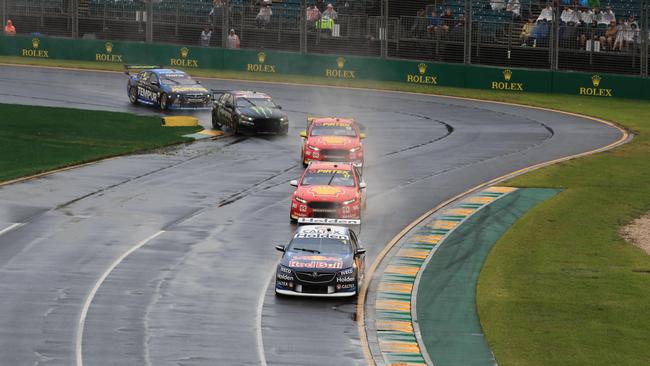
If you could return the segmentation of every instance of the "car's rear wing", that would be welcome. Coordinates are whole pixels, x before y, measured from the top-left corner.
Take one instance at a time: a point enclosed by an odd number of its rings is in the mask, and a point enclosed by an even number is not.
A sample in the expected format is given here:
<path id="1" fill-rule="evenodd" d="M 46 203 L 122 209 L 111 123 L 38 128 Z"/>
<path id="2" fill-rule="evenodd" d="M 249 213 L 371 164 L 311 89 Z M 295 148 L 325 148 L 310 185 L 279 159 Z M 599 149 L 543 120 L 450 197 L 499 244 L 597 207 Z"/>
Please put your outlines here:
<path id="1" fill-rule="evenodd" d="M 160 65 L 132 65 L 124 64 L 125 74 L 130 76 L 131 75 L 135 73 L 138 73 L 143 70 L 146 70 L 159 69 L 163 67 Z"/>
<path id="2" fill-rule="evenodd" d="M 298 224 L 315 224 L 338 225 L 360 225 L 362 220 L 352 219 L 345 219 L 323 218 L 313 218 L 299 217 L 298 220 Z"/>
<path id="3" fill-rule="evenodd" d="M 319 119 L 328 118 L 337 119 L 346 120 L 350 121 L 355 122 L 355 118 L 345 117 L 323 116 L 308 116 L 307 119 L 307 127 L 309 127 L 314 120 Z"/>

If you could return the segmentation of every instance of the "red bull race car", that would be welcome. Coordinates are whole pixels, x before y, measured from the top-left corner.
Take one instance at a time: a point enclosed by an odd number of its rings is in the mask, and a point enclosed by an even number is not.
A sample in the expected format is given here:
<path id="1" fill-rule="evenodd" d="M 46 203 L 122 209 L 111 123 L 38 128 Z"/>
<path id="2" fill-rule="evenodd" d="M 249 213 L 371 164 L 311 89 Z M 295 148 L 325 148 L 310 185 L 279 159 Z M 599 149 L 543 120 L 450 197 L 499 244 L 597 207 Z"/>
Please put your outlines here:
<path id="1" fill-rule="evenodd" d="M 324 162 L 312 161 L 308 166 L 299 180 L 294 180 L 289 183 L 297 188 L 292 196 L 290 212 L 290 217 L 292 221 L 307 217 L 346 219 L 360 219 L 362 209 L 365 204 L 365 192 L 366 184 L 362 179 L 359 169 L 351 163 L 341 162 Z"/>
<path id="2" fill-rule="evenodd" d="M 275 248 L 284 253 L 276 271 L 275 291 L 277 295 L 283 295 L 323 297 L 347 297 L 357 295 L 364 277 L 365 261 L 365 252 L 353 230 L 343 226 L 329 225 L 308 225 L 299 227 L 288 245 L 279 245 Z"/>
<path id="3" fill-rule="evenodd" d="M 308 127 L 306 131 L 302 131 L 300 135 L 303 139 L 301 154 L 301 160 L 305 166 L 311 161 L 337 161 L 350 162 L 358 167 L 362 167 L 364 162 L 364 151 L 362 141 L 366 136 L 360 131 L 354 120 L 348 118 L 318 117 L 318 118 L 308 118 Z"/>

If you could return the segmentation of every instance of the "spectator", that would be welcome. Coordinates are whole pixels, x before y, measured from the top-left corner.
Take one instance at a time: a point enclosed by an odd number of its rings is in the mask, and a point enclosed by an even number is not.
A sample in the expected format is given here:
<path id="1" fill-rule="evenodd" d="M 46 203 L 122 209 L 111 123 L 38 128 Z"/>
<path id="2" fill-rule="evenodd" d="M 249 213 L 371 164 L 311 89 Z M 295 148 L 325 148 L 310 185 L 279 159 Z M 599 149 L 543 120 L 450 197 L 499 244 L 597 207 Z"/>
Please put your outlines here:
<path id="1" fill-rule="evenodd" d="M 618 31 L 616 22 L 612 20 L 604 35 L 600 37 L 600 41 L 601 45 L 605 45 L 606 49 L 608 50 L 612 50 L 613 45 L 614 41 L 616 38 Z"/>
<path id="2" fill-rule="evenodd" d="M 577 12 L 576 12 L 571 8 L 567 6 L 566 6 L 561 14 L 560 20 L 562 25 L 571 25 L 569 24 L 575 25 L 579 22 L 579 18 Z"/>
<path id="3" fill-rule="evenodd" d="M 432 10 L 430 17 L 428 19 L 428 23 L 427 30 L 429 33 L 431 35 L 437 32 L 437 31 L 442 25 L 442 19 L 440 18 L 435 10 Z"/>
<path id="4" fill-rule="evenodd" d="M 579 16 L 581 24 L 585 27 L 589 27 L 593 21 L 594 17 L 594 13 L 592 9 L 590 8 L 583 8 L 583 10 L 579 12 Z"/>
<path id="5" fill-rule="evenodd" d="M 453 28 L 455 24 L 455 20 L 450 8 L 448 6 L 443 13 L 441 17 L 443 25 L 442 26 L 445 31 L 448 31 L 452 26 Z"/>
<path id="6" fill-rule="evenodd" d="M 201 33 L 200 38 L 200 45 L 205 47 L 209 47 L 212 34 L 212 32 L 208 26 L 206 26 Z"/>
<path id="7" fill-rule="evenodd" d="M 612 21 L 616 22 L 616 19 L 614 14 L 609 5 L 606 9 L 600 12 L 598 17 L 597 17 L 599 26 L 600 25 L 608 26 L 610 25 Z"/>
<path id="8" fill-rule="evenodd" d="M 337 13 L 334 9 L 333 5 L 330 2 L 327 6 L 326 10 L 322 13 L 322 18 L 325 19 L 330 19 L 334 21 L 338 20 L 337 19 Z"/>
<path id="9" fill-rule="evenodd" d="M 217 16 L 221 15 L 221 12 L 224 4 L 223 0 L 213 0 L 213 6 L 209 14 L 210 16 L 217 15 Z"/>
<path id="10" fill-rule="evenodd" d="M 490 0 L 490 5 L 492 10 L 497 11 L 502 10 L 506 8 L 505 0 Z"/>
<path id="11" fill-rule="evenodd" d="M 455 41 L 462 42 L 464 39 L 465 23 L 464 16 L 460 15 L 458 20 L 456 21 L 454 25 L 449 31 L 449 39 Z"/>
<path id="12" fill-rule="evenodd" d="M 411 33 L 413 37 L 420 38 L 424 38 L 426 34 L 427 30 L 427 22 L 426 13 L 425 9 L 422 8 L 417 11 L 417 14 L 413 22 L 411 29 Z"/>
<path id="13" fill-rule="evenodd" d="M 240 40 L 234 29 L 230 29 L 229 34 L 227 38 L 227 48 L 232 49 L 236 49 L 240 48 Z"/>
<path id="14" fill-rule="evenodd" d="M 512 13 L 514 18 L 520 18 L 521 14 L 520 12 L 521 10 L 521 5 L 519 0 L 508 0 L 507 6 L 506 7 L 506 11 L 510 12 Z"/>
<path id="15" fill-rule="evenodd" d="M 520 39 L 522 42 L 521 46 L 527 46 L 531 45 L 532 35 L 533 31 L 535 27 L 534 19 L 533 18 L 529 18 L 527 22 L 523 26 L 520 35 Z"/>
<path id="16" fill-rule="evenodd" d="M 261 3 L 261 6 L 259 12 L 256 17 L 256 20 L 258 24 L 258 26 L 263 27 L 267 26 L 270 23 L 272 14 L 271 6 L 270 6 L 269 2 L 265 1 Z"/>
<path id="17" fill-rule="evenodd" d="M 633 41 L 633 36 L 630 36 L 633 34 L 632 29 L 631 23 L 626 21 L 622 18 L 620 18 L 617 27 L 617 33 L 615 41 L 614 40 L 613 50 L 616 50 L 617 46 L 619 51 L 623 51 L 624 48 L 627 49 L 628 42 Z"/>
<path id="18" fill-rule="evenodd" d="M 560 34 L 560 38 L 562 42 L 565 47 L 574 47 L 577 36 L 577 26 L 579 23 L 579 17 L 576 11 L 571 8 L 567 6 L 563 11 L 560 18 L 561 22 Z"/>
<path id="19" fill-rule="evenodd" d="M 324 0 L 316 0 L 316 5 L 320 12 L 322 13 L 325 9 L 325 5 Z"/>
<path id="20" fill-rule="evenodd" d="M 548 41 L 550 33 L 551 22 L 546 20 L 547 19 L 543 19 L 537 21 L 534 29 L 532 34 L 533 42 L 533 47 L 536 47 L 539 43 L 542 47 L 548 45 Z"/>
<path id="21" fill-rule="evenodd" d="M 16 29 L 14 25 L 13 24 L 12 20 L 8 19 L 6 25 L 4 28 L 4 34 L 7 36 L 15 36 L 16 34 Z"/>
<path id="22" fill-rule="evenodd" d="M 554 18 L 554 15 L 553 8 L 551 5 L 551 3 L 547 3 L 546 7 L 541 11 L 539 16 L 537 19 L 537 21 L 543 20 L 548 22 L 552 22 Z"/>
<path id="23" fill-rule="evenodd" d="M 307 8 L 306 13 L 306 15 L 307 21 L 310 26 L 313 26 L 321 17 L 321 13 L 317 6 L 313 3 Z"/>

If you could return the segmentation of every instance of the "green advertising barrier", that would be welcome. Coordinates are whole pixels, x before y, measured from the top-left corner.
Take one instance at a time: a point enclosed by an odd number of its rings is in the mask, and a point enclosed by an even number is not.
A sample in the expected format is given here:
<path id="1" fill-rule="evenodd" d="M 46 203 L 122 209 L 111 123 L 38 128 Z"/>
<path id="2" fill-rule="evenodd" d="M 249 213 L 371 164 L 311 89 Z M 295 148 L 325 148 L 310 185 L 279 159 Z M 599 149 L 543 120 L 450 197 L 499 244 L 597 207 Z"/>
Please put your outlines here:
<path id="1" fill-rule="evenodd" d="M 191 69 L 195 68 L 284 75 L 317 76 L 333 79 L 385 81 L 425 85 L 433 88 L 441 86 L 497 90 L 515 93 L 535 92 L 542 93 L 558 93 L 594 97 L 639 98 L 650 99 L 650 80 L 637 77 L 596 73 L 566 72 L 492 67 L 471 65 L 434 63 L 408 60 L 385 59 L 365 57 L 308 54 L 304 55 L 290 52 L 241 50 L 145 43 L 16 36 L 12 37 L 0 37 L 0 55 L 30 58 L 44 58 L 108 63 L 159 64 L 168 67 Z"/>

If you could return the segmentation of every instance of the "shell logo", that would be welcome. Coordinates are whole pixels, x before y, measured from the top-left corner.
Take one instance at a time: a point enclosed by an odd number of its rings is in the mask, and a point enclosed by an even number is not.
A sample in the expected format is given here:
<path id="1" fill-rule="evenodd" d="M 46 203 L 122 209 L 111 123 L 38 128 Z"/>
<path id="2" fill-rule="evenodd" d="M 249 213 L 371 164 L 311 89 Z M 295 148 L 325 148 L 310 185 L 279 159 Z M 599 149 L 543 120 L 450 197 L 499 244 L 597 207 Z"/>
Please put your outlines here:
<path id="1" fill-rule="evenodd" d="M 310 192 L 316 196 L 336 196 L 342 193 L 344 191 L 341 189 L 336 187 L 330 186 L 317 186 L 309 188 L 309 192 Z"/>
<path id="2" fill-rule="evenodd" d="M 327 144 L 336 145 L 340 145 L 345 144 L 346 140 L 348 140 L 344 137 L 338 136 L 324 136 L 321 140 Z"/>

